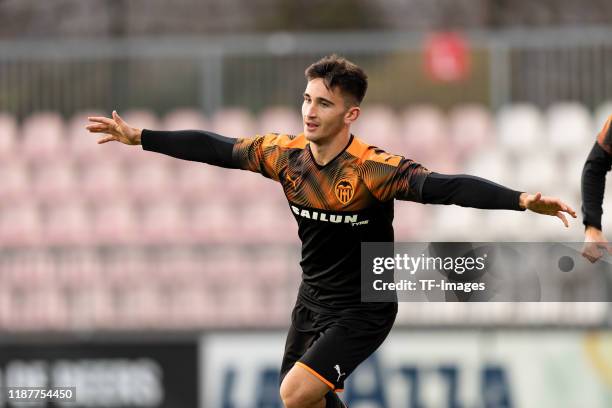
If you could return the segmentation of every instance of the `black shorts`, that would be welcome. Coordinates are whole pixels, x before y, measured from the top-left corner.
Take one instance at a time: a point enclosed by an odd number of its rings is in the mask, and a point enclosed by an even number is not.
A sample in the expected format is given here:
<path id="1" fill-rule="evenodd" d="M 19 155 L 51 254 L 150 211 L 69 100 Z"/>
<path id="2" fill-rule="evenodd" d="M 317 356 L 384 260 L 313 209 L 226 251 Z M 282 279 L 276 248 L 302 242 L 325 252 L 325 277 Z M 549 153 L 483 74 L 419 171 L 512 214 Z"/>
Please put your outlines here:
<path id="1" fill-rule="evenodd" d="M 320 313 L 310 310 L 298 299 L 292 313 L 292 322 L 288 332 L 282 364 L 280 377 L 281 383 L 289 370 L 296 364 L 306 369 L 335 391 L 342 391 L 344 387 L 344 382 L 357 366 L 371 355 L 380 346 L 391 330 L 397 313 L 397 304 L 392 304 L 375 312 L 370 311 L 350 314 L 336 313 Z"/>

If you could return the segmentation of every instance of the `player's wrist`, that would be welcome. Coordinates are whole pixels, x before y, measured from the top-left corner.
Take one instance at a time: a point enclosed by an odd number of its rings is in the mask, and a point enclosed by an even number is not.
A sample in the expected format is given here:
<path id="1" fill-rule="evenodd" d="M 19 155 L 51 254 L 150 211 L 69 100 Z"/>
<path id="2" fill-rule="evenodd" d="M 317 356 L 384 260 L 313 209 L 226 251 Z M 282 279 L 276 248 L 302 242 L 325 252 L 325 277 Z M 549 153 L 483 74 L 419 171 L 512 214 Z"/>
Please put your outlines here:
<path id="1" fill-rule="evenodd" d="M 519 207 L 523 210 L 527 209 L 527 206 L 528 194 L 524 192 L 522 192 L 519 196 Z"/>
<path id="2" fill-rule="evenodd" d="M 134 143 L 134 145 L 140 145 L 143 143 L 141 142 L 142 136 L 142 129 L 134 128 L 132 128 L 133 135 L 132 140 Z"/>
<path id="3" fill-rule="evenodd" d="M 589 237 L 598 237 L 602 235 L 603 235 L 602 230 L 596 227 L 591 225 L 587 225 L 585 228 L 585 235 L 587 235 Z"/>

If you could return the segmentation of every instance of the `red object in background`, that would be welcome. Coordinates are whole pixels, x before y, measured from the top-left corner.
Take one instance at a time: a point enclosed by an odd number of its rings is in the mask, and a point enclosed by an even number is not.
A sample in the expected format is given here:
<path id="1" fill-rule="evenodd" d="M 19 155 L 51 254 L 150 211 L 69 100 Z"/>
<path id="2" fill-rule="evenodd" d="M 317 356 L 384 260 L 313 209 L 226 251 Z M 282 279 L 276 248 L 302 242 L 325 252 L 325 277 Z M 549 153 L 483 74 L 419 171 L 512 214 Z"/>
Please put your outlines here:
<path id="1" fill-rule="evenodd" d="M 469 45 L 463 36 L 458 33 L 436 33 L 427 38 L 424 47 L 424 53 L 425 69 L 428 76 L 434 81 L 447 82 L 451 82 L 464 80 L 469 75 L 470 69 Z"/>

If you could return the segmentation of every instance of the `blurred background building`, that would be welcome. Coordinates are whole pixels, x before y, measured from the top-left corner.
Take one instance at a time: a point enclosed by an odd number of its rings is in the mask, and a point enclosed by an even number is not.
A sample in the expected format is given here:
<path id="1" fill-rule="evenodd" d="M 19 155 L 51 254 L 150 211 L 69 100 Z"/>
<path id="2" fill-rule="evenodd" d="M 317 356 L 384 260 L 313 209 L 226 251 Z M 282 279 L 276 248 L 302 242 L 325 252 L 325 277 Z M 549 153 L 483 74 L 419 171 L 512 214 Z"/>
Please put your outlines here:
<path id="1" fill-rule="evenodd" d="M 0 381 L 15 385 L 41 384 L 33 361 L 87 358 L 134 358 L 148 354 L 157 366 L 119 366 L 117 370 L 165 373 L 158 385 L 166 397 L 152 392 L 138 401 L 144 406 L 276 407 L 276 368 L 300 277 L 297 227 L 279 186 L 258 175 L 176 160 L 118 144 L 95 145 L 96 137 L 84 131 L 88 114 L 108 115 L 115 108 L 134 126 L 155 129 L 208 129 L 233 138 L 269 132 L 301 132 L 300 110 L 304 68 L 327 53 L 340 53 L 364 67 L 371 81 L 355 134 L 373 144 L 418 161 L 437 172 L 476 174 L 520 190 L 557 195 L 579 210 L 581 168 L 599 130 L 612 110 L 612 3 L 603 0 L 575 1 L 397 0 L 360 1 L 210 0 L 91 0 L 0 0 L 0 343 Z M 397 326 L 386 347 L 354 377 L 345 398 L 356 407 L 603 407 L 611 405 L 610 311 L 607 303 L 573 303 L 569 294 L 556 303 L 402 303 Z M 582 241 L 581 219 L 565 230 L 557 219 L 513 212 L 494 212 L 396 202 L 395 224 L 397 241 Z M 168 380 L 176 371 L 196 378 L 186 391 Z M 609 193 L 604 204 L 604 232 L 612 226 L 606 211 L 612 204 Z M 72 383 L 97 384 L 72 369 Z M 93 406 L 134 406 L 105 400 Z M 174 346 L 181 350 L 181 367 L 167 362 L 178 356 Z M 125 341 L 115 356 L 107 350 Z M 72 355 L 76 343 L 82 352 Z"/>

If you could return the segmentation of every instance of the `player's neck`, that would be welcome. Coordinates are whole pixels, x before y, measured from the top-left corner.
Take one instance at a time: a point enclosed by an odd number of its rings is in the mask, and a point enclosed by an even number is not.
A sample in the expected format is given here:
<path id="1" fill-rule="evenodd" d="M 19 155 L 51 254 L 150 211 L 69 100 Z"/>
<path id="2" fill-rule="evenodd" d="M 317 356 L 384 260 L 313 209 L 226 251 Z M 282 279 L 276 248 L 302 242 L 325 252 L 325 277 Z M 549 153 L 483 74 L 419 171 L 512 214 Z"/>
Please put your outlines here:
<path id="1" fill-rule="evenodd" d="M 310 141 L 310 149 L 316 163 L 321 166 L 324 166 L 336 157 L 341 151 L 345 149 L 350 139 L 350 133 L 348 128 L 333 136 L 317 142 Z"/>

